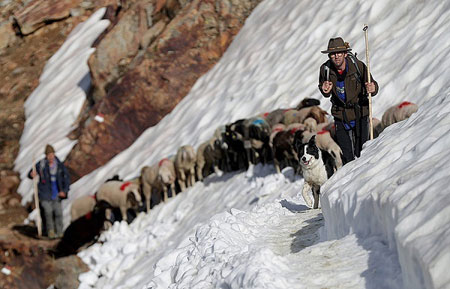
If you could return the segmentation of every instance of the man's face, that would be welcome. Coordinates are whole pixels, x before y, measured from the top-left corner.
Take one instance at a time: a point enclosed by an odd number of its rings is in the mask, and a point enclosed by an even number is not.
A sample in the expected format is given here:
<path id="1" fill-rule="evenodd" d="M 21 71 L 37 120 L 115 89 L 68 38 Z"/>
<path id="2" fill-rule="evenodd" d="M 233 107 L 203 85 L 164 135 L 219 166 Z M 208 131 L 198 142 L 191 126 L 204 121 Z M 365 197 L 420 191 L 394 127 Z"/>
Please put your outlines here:
<path id="1" fill-rule="evenodd" d="M 51 162 L 53 162 L 55 158 L 55 154 L 53 153 L 48 153 L 46 156 L 48 161 Z"/>
<path id="2" fill-rule="evenodd" d="M 336 53 L 330 53 L 329 56 L 331 60 L 337 69 L 341 70 L 345 69 L 345 58 L 347 55 L 347 53 L 345 52 L 338 52 Z"/>

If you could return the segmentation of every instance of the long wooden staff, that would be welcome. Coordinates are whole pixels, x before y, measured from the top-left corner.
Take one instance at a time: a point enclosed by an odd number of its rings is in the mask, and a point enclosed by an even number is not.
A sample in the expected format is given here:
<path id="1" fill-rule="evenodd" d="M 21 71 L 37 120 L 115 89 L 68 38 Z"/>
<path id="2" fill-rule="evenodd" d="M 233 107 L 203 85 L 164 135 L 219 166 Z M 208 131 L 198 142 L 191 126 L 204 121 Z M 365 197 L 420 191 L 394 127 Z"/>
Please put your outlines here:
<path id="1" fill-rule="evenodd" d="M 365 33 L 366 56 L 367 67 L 368 83 L 371 83 L 370 65 L 369 54 L 368 34 L 368 25 L 364 23 L 364 27 L 363 30 Z M 368 93 L 369 107 L 369 124 L 370 140 L 374 139 L 373 138 L 373 130 L 372 111 L 372 97 L 371 93 Z"/>
<path id="2" fill-rule="evenodd" d="M 37 173 L 36 166 L 35 158 L 33 158 L 33 174 L 35 175 L 33 178 L 33 187 L 35 204 L 35 208 L 37 213 L 36 218 L 36 224 L 38 232 L 38 236 L 39 238 L 42 237 L 42 222 L 41 217 L 39 204 L 38 187 L 38 177 Z"/>

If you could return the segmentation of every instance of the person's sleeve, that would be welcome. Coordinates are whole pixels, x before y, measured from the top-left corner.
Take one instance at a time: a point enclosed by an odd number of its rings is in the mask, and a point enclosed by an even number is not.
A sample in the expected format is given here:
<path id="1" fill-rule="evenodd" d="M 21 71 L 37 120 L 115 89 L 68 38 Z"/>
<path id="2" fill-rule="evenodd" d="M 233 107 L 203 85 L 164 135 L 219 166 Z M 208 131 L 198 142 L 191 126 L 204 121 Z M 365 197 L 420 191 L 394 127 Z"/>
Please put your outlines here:
<path id="1" fill-rule="evenodd" d="M 31 168 L 28 174 L 28 178 L 31 179 L 33 179 L 31 175 L 31 174 L 33 170 L 33 168 Z M 38 173 L 39 169 L 39 163 L 40 162 L 36 163 L 36 170 Z"/>
<path id="2" fill-rule="evenodd" d="M 373 79 L 372 73 L 370 74 L 371 78 L 371 83 L 372 81 L 375 85 L 375 92 L 371 94 L 373 95 L 371 96 L 375 96 L 378 92 L 379 88 L 378 84 L 374 78 Z M 368 81 L 367 72 L 367 65 L 366 67 L 365 63 L 361 62 L 362 64 L 363 69 L 363 73 L 364 77 L 363 76 L 364 82 L 366 82 Z"/>
<path id="3" fill-rule="evenodd" d="M 64 182 L 64 187 L 63 191 L 66 193 L 66 197 L 67 197 L 70 187 L 70 176 L 68 171 L 64 164 L 63 166 Z"/>
<path id="4" fill-rule="evenodd" d="M 319 71 L 319 82 L 318 86 L 319 90 L 323 96 L 327 98 L 331 96 L 331 91 L 327 94 L 322 91 L 322 85 L 325 80 L 325 68 L 324 70 L 325 64 L 322 64 Z"/>

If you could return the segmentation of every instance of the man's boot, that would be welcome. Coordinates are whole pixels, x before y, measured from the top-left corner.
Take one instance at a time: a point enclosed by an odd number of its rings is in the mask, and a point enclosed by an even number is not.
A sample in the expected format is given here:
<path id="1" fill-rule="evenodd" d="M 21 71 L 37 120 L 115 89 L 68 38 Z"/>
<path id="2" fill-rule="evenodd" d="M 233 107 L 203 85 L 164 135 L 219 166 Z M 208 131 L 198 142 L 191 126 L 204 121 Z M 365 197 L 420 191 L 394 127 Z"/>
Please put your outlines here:
<path id="1" fill-rule="evenodd" d="M 48 238 L 51 239 L 55 239 L 56 236 L 54 230 L 50 229 L 48 232 Z"/>

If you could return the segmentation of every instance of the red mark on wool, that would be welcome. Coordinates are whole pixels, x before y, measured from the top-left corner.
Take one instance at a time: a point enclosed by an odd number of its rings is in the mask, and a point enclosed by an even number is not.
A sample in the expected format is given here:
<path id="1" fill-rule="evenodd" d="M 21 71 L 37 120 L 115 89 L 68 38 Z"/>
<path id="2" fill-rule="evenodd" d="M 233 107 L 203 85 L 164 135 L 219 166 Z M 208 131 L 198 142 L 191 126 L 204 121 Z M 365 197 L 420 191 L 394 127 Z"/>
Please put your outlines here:
<path id="1" fill-rule="evenodd" d="M 322 130 L 316 133 L 319 135 L 325 134 L 330 132 L 326 130 Z"/>
<path id="2" fill-rule="evenodd" d="M 278 132 L 283 131 L 283 128 L 279 127 L 278 127 L 274 129 L 273 128 L 272 133 L 274 132 Z"/>
<path id="3" fill-rule="evenodd" d="M 296 127 L 293 128 L 290 130 L 290 134 L 294 135 L 296 131 L 297 131 L 301 128 L 294 128 Z"/>
<path id="4" fill-rule="evenodd" d="M 400 105 L 398 105 L 399 110 L 400 109 L 405 106 L 412 105 L 412 103 L 407 101 L 402 102 Z"/>
<path id="5" fill-rule="evenodd" d="M 161 160 L 160 161 L 158 164 L 158 165 L 160 168 L 165 161 L 169 161 L 169 159 L 165 158 Z"/>
<path id="6" fill-rule="evenodd" d="M 132 183 L 130 182 L 125 182 L 125 183 L 121 185 L 120 190 L 122 191 L 126 190 L 124 189 Z"/>
<path id="7" fill-rule="evenodd" d="M 265 112 L 263 115 L 264 119 L 265 118 L 269 115 L 269 112 Z"/>

